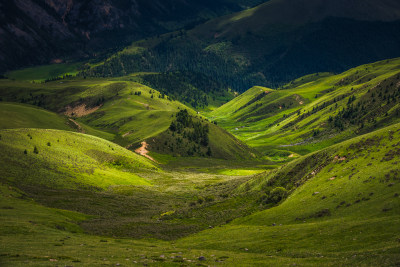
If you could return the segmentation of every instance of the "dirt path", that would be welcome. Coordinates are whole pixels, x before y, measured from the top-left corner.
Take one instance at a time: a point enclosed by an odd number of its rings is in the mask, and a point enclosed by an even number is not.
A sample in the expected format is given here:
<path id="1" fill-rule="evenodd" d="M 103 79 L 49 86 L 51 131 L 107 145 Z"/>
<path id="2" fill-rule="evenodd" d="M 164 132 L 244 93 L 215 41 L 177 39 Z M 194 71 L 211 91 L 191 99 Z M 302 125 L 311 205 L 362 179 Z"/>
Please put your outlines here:
<path id="1" fill-rule="evenodd" d="M 68 106 L 67 105 L 65 113 L 64 114 L 70 117 L 72 116 L 81 117 L 91 114 L 98 110 L 102 105 L 97 106 L 92 108 L 87 108 L 85 103 L 80 105 L 74 107 Z"/>
<path id="2" fill-rule="evenodd" d="M 142 105 L 147 109 L 149 110 L 150 108 L 149 104 L 143 103 L 144 102 L 134 101 L 135 102 Z"/>
<path id="3" fill-rule="evenodd" d="M 135 150 L 136 153 L 145 157 L 157 163 L 158 163 L 155 159 L 148 155 L 149 151 L 147 149 L 147 145 L 148 145 L 146 141 L 142 141 L 144 142 L 141 142 L 141 147 Z"/>
<path id="4" fill-rule="evenodd" d="M 68 119 L 73 123 L 74 123 L 77 128 L 78 132 L 82 133 L 86 133 L 85 132 L 79 123 L 78 123 L 74 120 L 70 118 Z"/>

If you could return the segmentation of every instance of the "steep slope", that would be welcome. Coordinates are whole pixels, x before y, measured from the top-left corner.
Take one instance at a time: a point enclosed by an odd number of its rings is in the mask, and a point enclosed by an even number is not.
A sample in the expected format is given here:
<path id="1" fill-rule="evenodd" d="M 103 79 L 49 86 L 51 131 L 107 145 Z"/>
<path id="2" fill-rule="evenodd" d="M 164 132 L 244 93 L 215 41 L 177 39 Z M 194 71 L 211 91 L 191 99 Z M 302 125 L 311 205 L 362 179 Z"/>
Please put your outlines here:
<path id="1" fill-rule="evenodd" d="M 200 1 L 196 0 L 186 1 L 181 0 L 153 1 L 150 5 L 147 1 L 139 0 L 132 1 L 120 0 L 94 1 L 72 0 L 31 0 L 25 1 L 13 0 L 11 1 L 3 1 L 0 5 L 0 73 L 12 69 L 38 63 L 48 63 L 52 61 L 61 61 L 67 58 L 81 58 L 99 54 L 108 49 L 114 49 L 135 40 L 184 27 L 192 27 L 201 21 L 244 9 L 262 2 L 261 0 L 246 1 L 236 0 Z"/>
<path id="2" fill-rule="evenodd" d="M 99 73 L 112 76 L 141 70 L 162 72 L 169 71 L 187 71 L 204 74 L 210 77 L 218 77 L 220 81 L 241 92 L 254 85 L 279 86 L 283 83 L 307 74 L 318 72 L 340 72 L 352 67 L 376 61 L 399 56 L 400 36 L 399 32 L 400 8 L 398 1 L 394 0 L 381 1 L 377 0 L 366 1 L 358 0 L 351 1 L 317 0 L 310 1 L 302 0 L 273 0 L 251 9 L 212 20 L 189 31 L 182 31 L 135 43 L 129 48 L 131 52 L 117 55 L 108 59 L 104 63 L 87 70 L 87 74 L 94 75 Z"/>
<path id="3" fill-rule="evenodd" d="M 309 75 L 294 81 L 277 90 L 256 87 L 210 113 L 209 117 L 244 141 L 271 156 L 287 157 L 295 152 L 301 154 L 308 153 L 361 134 L 398 122 L 399 118 L 400 76 L 400 59 L 392 59 L 358 67 L 338 75 L 322 74 Z"/>

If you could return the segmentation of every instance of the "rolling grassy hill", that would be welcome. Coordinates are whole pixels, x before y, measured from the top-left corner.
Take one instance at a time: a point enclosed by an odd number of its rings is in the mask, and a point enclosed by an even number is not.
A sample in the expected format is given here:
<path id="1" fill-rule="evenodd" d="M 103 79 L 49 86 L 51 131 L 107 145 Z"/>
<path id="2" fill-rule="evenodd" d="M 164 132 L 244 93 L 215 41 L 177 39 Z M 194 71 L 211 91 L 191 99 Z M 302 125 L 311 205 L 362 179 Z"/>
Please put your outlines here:
<path id="1" fill-rule="evenodd" d="M 22 81 L 1 80 L 0 85 L 2 89 L 0 96 L 3 100 L 26 103 L 64 114 L 74 119 L 70 124 L 82 132 L 101 137 L 114 142 L 125 147 L 136 148 L 144 141 L 157 145 L 157 151 L 162 153 L 173 154 L 167 142 L 177 142 L 175 136 L 167 136 L 163 135 L 169 128 L 177 111 L 188 109 L 190 114 L 208 125 L 210 146 L 212 153 L 207 156 L 229 159 L 251 158 L 255 157 L 255 152 L 224 130 L 210 123 L 201 115 L 178 101 L 172 99 L 167 95 L 136 82 L 129 81 L 130 77 L 124 77 L 112 80 L 81 78 L 70 78 L 43 83 L 29 83 Z M 9 117 L 3 117 L 5 126 L 10 119 L 10 128 L 21 127 L 32 127 L 66 129 L 51 125 L 52 118 L 47 118 L 49 123 L 44 123 L 42 127 L 32 123 L 28 123 L 33 116 L 37 119 L 33 112 L 28 117 L 26 112 L 18 116 L 25 117 L 26 125 L 19 125 Z M 189 156 L 206 156 L 205 153 L 189 153 Z M 188 147 L 184 153 L 180 152 L 179 155 L 186 156 Z M 196 142 L 192 142 L 192 146 L 199 146 Z M 19 109 L 14 108 L 14 113 Z"/>
<path id="2" fill-rule="evenodd" d="M 142 157 L 115 144 L 96 137 L 65 131 L 45 129 L 11 129 L 1 130 L 2 162 L 1 167 L 2 179 L 22 186 L 37 185 L 52 188 L 74 188 L 92 188 L 105 189 L 112 185 L 152 185 L 148 181 L 136 175 L 141 169 L 158 169 L 151 163 Z"/>
<path id="3" fill-rule="evenodd" d="M 248 190 L 258 190 L 262 187 L 266 192 L 266 202 L 273 201 L 278 196 L 271 187 L 272 183 L 289 189 L 293 186 L 292 194 L 278 206 L 238 219 L 227 225 L 207 231 L 179 240 L 178 245 L 212 250 L 244 252 L 253 255 L 255 264 L 268 263 L 282 265 L 290 263 L 310 265 L 334 265 L 338 264 L 368 266 L 385 264 L 396 265 L 399 261 L 400 248 L 398 227 L 400 207 L 399 184 L 398 176 L 400 125 L 396 124 L 378 131 L 358 137 L 296 160 L 268 174 L 249 181 Z M 293 174 L 297 175 L 300 183 L 296 184 Z M 244 191 L 246 186 L 241 186 Z M 263 257 L 269 257 L 268 261 Z"/>
<path id="4" fill-rule="evenodd" d="M 395 265 L 399 262 L 400 245 L 398 228 L 400 203 L 398 173 L 400 125 L 395 124 L 297 159 L 275 170 L 256 176 L 247 182 L 243 180 L 233 188 L 233 193 L 259 196 L 258 203 L 267 209 L 235 220 L 227 224 L 170 242 L 151 239 L 133 240 L 108 237 L 84 234 L 85 224 L 92 217 L 85 214 L 44 207 L 30 200 L 19 190 L 17 185 L 1 186 L 1 244 L 8 244 L 2 247 L 1 263 L 14 265 L 63 264 L 123 264 L 128 265 L 136 263 L 154 265 L 199 264 L 234 265 L 282 265 L 291 264 L 312 266 L 345 264 L 354 266 Z M 170 211 L 159 224 L 166 224 L 170 221 L 188 221 Z M 232 207 L 234 202 L 226 201 L 221 208 L 216 204 L 202 207 L 208 213 L 215 209 Z M 36 197 L 41 203 L 46 203 L 43 199 L 50 198 L 49 191 Z M 70 205 L 62 202 L 50 202 L 52 206 Z M 217 194 L 220 187 L 215 187 L 213 192 Z M 111 195 L 107 195 L 109 201 L 113 200 Z"/>
<path id="5" fill-rule="evenodd" d="M 156 237 L 162 239 L 174 239 L 246 214 L 257 208 L 249 204 L 243 196 L 230 195 L 237 185 L 249 179 L 246 172 L 235 176 L 178 170 L 163 171 L 153 162 L 113 143 L 93 136 L 61 130 L 24 128 L 0 130 L 0 159 L 2 163 L 0 167 L 0 184 L 20 189 L 24 196 L 33 199 L 43 205 L 66 210 L 82 212 L 87 215 L 85 221 L 80 222 L 80 226 L 85 232 L 100 235 L 110 235 L 124 237 Z M 218 210 L 210 213 L 203 207 L 220 206 L 235 199 L 232 209 L 221 214 Z M 168 218 L 175 213 L 179 215 L 179 220 Z M 218 188 L 216 195 L 213 185 Z"/>
<path id="6" fill-rule="evenodd" d="M 361 134 L 363 134 L 399 121 L 399 97 L 400 59 L 394 59 L 361 66 L 337 75 L 325 73 L 306 76 L 298 79 L 276 90 L 260 87 L 254 87 L 226 104 L 208 114 L 209 118 L 216 121 L 221 125 L 243 141 L 272 157 L 283 158 L 293 155 L 309 153 Z"/>
<path id="7" fill-rule="evenodd" d="M 72 126 L 74 126 L 67 118 L 43 109 L 33 106 L 24 104 L 16 103 L 12 103 L 0 102 L 0 129 L 27 128 L 57 129 L 64 130 L 68 130 L 72 131 L 76 129 Z"/>

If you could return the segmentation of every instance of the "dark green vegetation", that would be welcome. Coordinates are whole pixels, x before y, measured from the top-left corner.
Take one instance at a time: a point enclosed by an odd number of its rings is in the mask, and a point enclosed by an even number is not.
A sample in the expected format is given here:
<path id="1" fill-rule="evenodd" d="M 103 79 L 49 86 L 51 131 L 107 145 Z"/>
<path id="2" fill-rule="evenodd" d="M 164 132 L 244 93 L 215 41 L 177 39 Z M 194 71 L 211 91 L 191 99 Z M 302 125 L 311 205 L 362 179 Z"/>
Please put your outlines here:
<path id="1" fill-rule="evenodd" d="M 6 77 L 12 80 L 28 81 L 35 82 L 44 82 L 59 79 L 70 76 L 74 76 L 79 73 L 79 68 L 83 63 L 71 63 L 69 64 L 53 64 L 36 67 L 29 68 L 13 71 L 6 73 Z"/>
<path id="2" fill-rule="evenodd" d="M 314 72 L 341 72 L 349 68 L 370 62 L 399 56 L 400 34 L 398 30 L 400 18 L 399 13 L 400 6 L 397 0 L 382 1 L 378 0 L 354 0 L 350 4 L 345 0 L 336 1 L 316 0 L 273 0 L 248 10 L 214 19 L 189 30 L 182 30 L 137 42 L 110 57 L 96 66 L 89 66 L 85 73 L 92 76 L 119 76 L 138 71 L 172 72 L 176 71 L 198 73 L 218 79 L 221 83 L 241 92 L 254 85 L 265 85 L 276 87 L 295 78 Z"/>
<path id="3" fill-rule="evenodd" d="M 3 2 L 0 6 L 0 57 L 0 73 L 9 70 L 33 64 L 48 64 L 52 61 L 57 62 L 67 59 L 83 59 L 101 57 L 133 41 L 182 28 L 191 28 L 200 23 L 212 18 L 248 8 L 263 2 L 262 0 L 220 0 L 212 1 L 188 0 L 157 0 L 150 3 L 145 0 L 132 1 L 128 0 L 112 0 L 104 2 L 78 0 L 74 1 L 61 0 L 57 1 L 31 0 L 19 1 L 12 0 Z"/>
<path id="4" fill-rule="evenodd" d="M 201 116 L 191 116 L 186 109 L 178 112 L 167 130 L 149 141 L 149 150 L 163 154 L 171 154 L 175 156 L 190 156 L 211 157 L 234 160 L 243 159 L 256 158 L 255 152 L 239 141 L 226 131 L 202 118 Z"/>
<path id="5" fill-rule="evenodd" d="M 228 91 L 226 86 L 225 86 L 218 81 L 210 78 L 202 74 L 186 72 L 184 73 L 176 72 L 174 73 L 170 72 L 168 73 L 148 74 L 142 76 L 142 82 L 150 87 L 157 89 L 157 90 L 191 106 L 198 109 L 203 109 L 210 106 L 218 106 L 233 98 L 233 94 Z"/>
<path id="6" fill-rule="evenodd" d="M 338 75 L 333 75 L 325 73 L 302 77 L 276 90 L 260 87 L 254 87 L 228 103 L 208 114 L 210 118 L 229 130 L 239 138 L 272 158 L 280 159 L 299 154 L 306 154 L 367 132 L 372 131 L 399 121 L 400 115 L 400 59 L 392 59 L 358 67 Z"/>

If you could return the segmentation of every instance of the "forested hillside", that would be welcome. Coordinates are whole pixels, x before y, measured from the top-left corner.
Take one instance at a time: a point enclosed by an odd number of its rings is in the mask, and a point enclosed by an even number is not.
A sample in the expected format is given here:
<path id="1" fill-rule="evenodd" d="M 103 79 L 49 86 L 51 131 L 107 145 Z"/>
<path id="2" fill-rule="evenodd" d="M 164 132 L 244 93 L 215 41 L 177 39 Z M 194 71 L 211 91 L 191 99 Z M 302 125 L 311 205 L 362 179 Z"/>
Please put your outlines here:
<path id="1" fill-rule="evenodd" d="M 307 1 L 273 0 L 248 10 L 209 21 L 189 31 L 182 30 L 151 39 L 133 43 L 132 46 L 112 56 L 99 65 L 87 67 L 84 71 L 85 75 L 109 77 L 125 75 L 129 73 L 141 71 L 154 71 L 158 72 L 177 71 L 200 73 L 219 81 L 241 92 L 254 85 L 276 87 L 304 75 L 319 72 L 339 72 L 362 64 L 399 56 L 400 34 L 398 30 L 400 21 L 399 4 L 394 0 L 381 1 L 375 0 L 368 1 L 356 0 L 350 2 L 344 1 Z"/>

